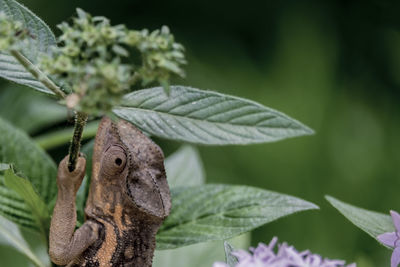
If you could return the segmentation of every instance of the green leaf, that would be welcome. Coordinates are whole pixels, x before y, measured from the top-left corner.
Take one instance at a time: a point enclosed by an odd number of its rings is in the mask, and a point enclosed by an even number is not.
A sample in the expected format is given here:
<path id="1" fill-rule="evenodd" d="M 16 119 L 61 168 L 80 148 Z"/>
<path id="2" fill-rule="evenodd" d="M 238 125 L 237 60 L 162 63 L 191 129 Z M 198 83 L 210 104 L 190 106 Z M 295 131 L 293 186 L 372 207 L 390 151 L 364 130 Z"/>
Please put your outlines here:
<path id="1" fill-rule="evenodd" d="M 177 151 L 169 156 L 165 161 L 165 167 L 168 181 L 170 188 L 174 188 L 180 186 L 193 186 L 200 185 L 204 184 L 205 180 L 205 176 L 202 163 L 198 152 L 196 148 L 188 145 L 184 145 Z"/>
<path id="2" fill-rule="evenodd" d="M 202 185 L 204 186 L 172 189 L 172 209 L 171 213 L 160 229 L 157 235 L 157 249 L 170 249 L 201 242 L 216 240 L 224 240 L 249 231 L 257 227 L 287 215 L 297 212 L 312 209 L 319 209 L 315 204 L 293 197 L 257 188 L 245 186 L 217 185 Z"/>
<path id="3" fill-rule="evenodd" d="M 1 116 L 11 122 L 15 126 L 29 133 L 36 132 L 44 127 L 50 126 L 65 120 L 67 116 L 67 109 L 48 97 L 44 95 L 23 86 L 12 85 L 0 90 L 0 116 Z"/>
<path id="4" fill-rule="evenodd" d="M 35 191 L 32 185 L 28 180 L 18 176 L 11 170 L 13 169 L 9 169 L 5 171 L 4 181 L 6 186 L 16 192 L 24 201 L 24 202 L 29 208 L 35 221 L 44 237 L 47 237 L 49 231 L 50 221 L 50 216 L 46 205 L 43 201 Z"/>
<path id="5" fill-rule="evenodd" d="M 32 12 L 24 6 L 13 0 L 0 0 L 0 12 L 4 12 L 6 15 L 14 20 L 19 21 L 23 24 L 25 28 L 29 30 L 29 34 L 32 36 L 24 47 L 22 53 L 32 64 L 36 64 L 40 53 L 50 53 L 50 47 L 56 45 L 56 40 L 54 35 L 46 24 Z M 0 52 L 0 77 L 28 86 L 42 92 L 50 94 L 55 94 L 45 87 L 38 81 L 21 65 L 18 62 L 14 57 L 7 53 Z"/>
<path id="6" fill-rule="evenodd" d="M 5 244 L 13 247 L 18 251 L 29 259 L 35 266 L 40 267 L 45 267 L 46 265 L 42 262 L 40 260 L 31 249 L 23 237 L 17 225 L 1 216 L 0 217 L 0 235 L 4 238 L 1 243 L 5 242 Z"/>
<path id="7" fill-rule="evenodd" d="M 113 110 L 116 115 L 131 122 L 152 135 L 163 138 L 193 143 L 212 145 L 246 144 L 272 142 L 291 137 L 306 135 L 311 135 L 313 131 L 299 122 L 279 112 L 252 101 L 218 93 L 181 86 L 171 86 L 170 97 L 165 94 L 162 87 L 152 88 L 133 92 L 125 96 L 123 104 Z"/>
<path id="8" fill-rule="evenodd" d="M 38 231 L 39 228 L 36 222 L 28 205 L 26 204 L 21 196 L 6 186 L 4 180 L 4 176 L 0 174 L 0 214 L 10 220 L 26 228 L 33 229 Z"/>
<path id="9" fill-rule="evenodd" d="M 235 267 L 238 262 L 238 260 L 235 256 L 231 254 L 235 249 L 232 245 L 225 241 L 224 244 L 225 251 L 226 263 L 227 263 L 229 267 Z"/>
<path id="10" fill-rule="evenodd" d="M 354 206 L 348 204 L 338 200 L 330 196 L 326 196 L 326 198 L 330 203 L 333 206 L 343 215 L 355 225 L 364 231 L 371 236 L 376 239 L 378 235 L 388 232 L 392 232 L 395 231 L 391 216 L 384 214 L 364 209 Z"/>
<path id="11" fill-rule="evenodd" d="M 73 127 L 68 127 L 68 128 L 57 130 L 35 137 L 36 143 L 41 147 L 46 150 L 50 149 L 69 143 L 74 131 Z M 92 121 L 87 124 L 83 131 L 82 140 L 86 139 L 91 138 L 96 135 L 97 130 L 99 122 L 97 121 Z"/>
<path id="12" fill-rule="evenodd" d="M 171 250 L 156 250 L 153 262 L 153 267 L 187 267 L 191 266 L 200 267 L 211 267 L 213 263 L 218 261 L 223 263 L 225 255 L 223 245 L 223 241 L 212 241 L 214 242 L 201 243 L 175 249 Z M 228 241 L 233 243 L 240 248 L 247 249 L 250 244 L 250 235 L 249 233 L 239 236 Z"/>
<path id="13" fill-rule="evenodd" d="M 22 131 L 16 128 L 6 121 L 0 118 L 0 162 L 8 163 L 13 165 L 17 171 L 22 172 L 32 184 L 36 191 L 47 204 L 56 196 L 56 183 L 57 169 L 53 160 Z"/>

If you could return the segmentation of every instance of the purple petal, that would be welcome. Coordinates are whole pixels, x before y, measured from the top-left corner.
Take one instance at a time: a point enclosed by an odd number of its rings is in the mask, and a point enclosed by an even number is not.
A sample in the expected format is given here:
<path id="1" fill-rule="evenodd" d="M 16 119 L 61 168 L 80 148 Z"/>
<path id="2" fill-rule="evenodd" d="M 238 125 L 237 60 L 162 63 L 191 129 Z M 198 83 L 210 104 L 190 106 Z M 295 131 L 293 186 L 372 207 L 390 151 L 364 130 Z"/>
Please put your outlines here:
<path id="1" fill-rule="evenodd" d="M 229 267 L 226 263 L 220 262 L 215 262 L 213 265 L 213 267 Z"/>
<path id="2" fill-rule="evenodd" d="M 268 246 L 268 247 L 271 251 L 275 246 L 278 240 L 278 238 L 277 237 L 273 237 L 273 238 L 270 242 Z"/>
<path id="3" fill-rule="evenodd" d="M 393 252 L 392 254 L 391 261 L 391 267 L 397 267 L 400 263 L 400 247 L 396 247 Z"/>
<path id="4" fill-rule="evenodd" d="M 275 248 L 277 239 L 275 237 L 269 245 L 261 243 L 255 248 L 251 248 L 250 251 L 238 250 L 231 253 L 238 258 L 238 264 L 234 267 L 286 267 L 290 266 L 303 267 L 345 267 L 345 261 L 341 260 L 335 260 L 325 259 L 317 254 L 313 254 L 307 250 L 300 252 L 296 250 L 293 246 L 290 246 L 286 243 L 277 244 L 279 245 L 276 253 L 273 248 Z M 399 251 L 396 249 L 393 255 L 395 262 L 400 261 L 400 246 Z M 388 238 L 384 238 L 391 233 L 385 233 L 383 239 L 385 243 Z M 356 264 L 350 264 L 346 267 L 356 267 Z M 225 267 L 226 265 L 215 265 L 212 267 Z M 391 234 L 396 238 L 396 233 Z M 214 263 L 218 264 L 222 263 Z"/>
<path id="5" fill-rule="evenodd" d="M 397 231 L 400 231 L 400 214 L 395 211 L 391 210 L 390 212 L 393 222 L 394 225 Z"/>
<path id="6" fill-rule="evenodd" d="M 238 250 L 238 251 L 231 252 L 231 254 L 237 258 L 239 262 L 247 259 L 252 259 L 252 255 L 246 251 L 242 250 Z"/>
<path id="7" fill-rule="evenodd" d="M 396 233 L 394 232 L 390 232 L 392 233 L 385 233 L 378 236 L 377 237 L 378 240 L 383 244 L 387 246 L 394 247 L 395 247 L 395 242 L 397 239 Z"/>

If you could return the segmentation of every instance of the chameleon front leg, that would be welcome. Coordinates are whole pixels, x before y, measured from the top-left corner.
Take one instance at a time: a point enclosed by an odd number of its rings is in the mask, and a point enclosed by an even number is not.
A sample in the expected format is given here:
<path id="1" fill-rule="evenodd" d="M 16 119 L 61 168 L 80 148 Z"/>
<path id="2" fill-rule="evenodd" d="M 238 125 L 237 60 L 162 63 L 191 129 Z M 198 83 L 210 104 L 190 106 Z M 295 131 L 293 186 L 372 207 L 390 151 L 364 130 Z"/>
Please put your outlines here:
<path id="1" fill-rule="evenodd" d="M 57 179 L 58 193 L 57 199 L 52 218 L 50 229 L 49 252 L 51 260 L 58 265 L 66 265 L 77 258 L 85 250 L 98 238 L 98 233 L 97 224 L 88 221 L 75 231 L 76 217 L 77 219 L 75 202 L 76 194 L 85 174 L 86 160 L 82 157 L 79 158 L 75 169 L 72 173 L 68 169 L 68 155 L 59 163 Z"/>

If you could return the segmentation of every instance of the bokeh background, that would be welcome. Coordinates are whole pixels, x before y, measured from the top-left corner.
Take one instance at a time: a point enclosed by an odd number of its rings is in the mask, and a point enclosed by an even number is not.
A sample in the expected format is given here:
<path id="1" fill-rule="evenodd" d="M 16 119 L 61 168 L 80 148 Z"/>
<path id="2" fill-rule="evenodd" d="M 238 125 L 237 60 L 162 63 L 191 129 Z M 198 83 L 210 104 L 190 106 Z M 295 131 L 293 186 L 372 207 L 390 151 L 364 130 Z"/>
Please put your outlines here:
<path id="1" fill-rule="evenodd" d="M 152 30 L 167 25 L 187 50 L 187 78 L 175 82 L 203 89 L 208 89 L 251 99 L 283 112 L 301 121 L 316 131 L 314 136 L 297 138 L 269 144 L 245 146 L 199 147 L 209 182 L 252 185 L 300 197 L 320 205 L 321 210 L 289 216 L 255 230 L 252 235 L 252 244 L 267 242 L 275 235 L 300 249 L 308 249 L 328 257 L 356 261 L 360 267 L 389 266 L 390 252 L 351 224 L 326 202 L 324 195 L 329 194 L 354 205 L 387 213 L 391 209 L 400 210 L 400 31 L 400 3 L 396 1 L 375 0 L 353 1 L 346 0 L 304 1 L 227 1 L 200 1 L 168 0 L 152 1 L 120 0 L 116 1 L 96 0 L 19 0 L 49 24 L 59 34 L 55 25 L 70 17 L 78 6 L 93 14 L 108 16 L 114 24 L 123 23 L 134 29 L 148 28 Z M 173 152 L 180 144 L 158 140 L 167 154 Z M 67 151 L 64 147 L 51 152 L 57 161 Z M 10 84 L 1 81 L 0 91 Z M 12 253 L 9 249 L 0 246 L 0 251 Z M 32 136 L 43 134 L 33 131 Z"/>

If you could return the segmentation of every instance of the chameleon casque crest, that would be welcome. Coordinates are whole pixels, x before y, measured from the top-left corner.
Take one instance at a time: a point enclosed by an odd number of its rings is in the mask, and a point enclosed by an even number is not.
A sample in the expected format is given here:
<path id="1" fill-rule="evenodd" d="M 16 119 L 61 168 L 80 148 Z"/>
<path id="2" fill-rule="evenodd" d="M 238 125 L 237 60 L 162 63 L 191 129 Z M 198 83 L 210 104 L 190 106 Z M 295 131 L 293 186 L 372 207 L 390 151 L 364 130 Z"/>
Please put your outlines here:
<path id="1" fill-rule="evenodd" d="M 57 180 L 58 194 L 50 229 L 50 256 L 53 262 L 59 265 L 95 267 L 112 267 L 121 266 L 148 267 L 152 266 L 152 260 L 155 248 L 155 236 L 164 219 L 169 215 L 171 205 L 170 194 L 164 167 L 164 157 L 161 149 L 149 138 L 128 122 L 121 120 L 116 123 L 105 117 L 101 122 L 96 137 L 92 160 L 93 164 L 91 183 L 85 210 L 85 223 L 75 231 L 76 219 L 75 197 L 85 173 L 86 159 L 79 157 L 75 170 L 70 173 L 67 166 L 68 156 L 59 164 Z"/>

